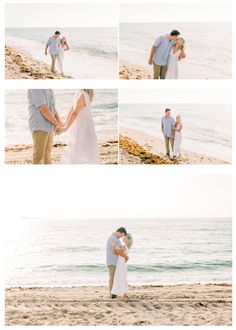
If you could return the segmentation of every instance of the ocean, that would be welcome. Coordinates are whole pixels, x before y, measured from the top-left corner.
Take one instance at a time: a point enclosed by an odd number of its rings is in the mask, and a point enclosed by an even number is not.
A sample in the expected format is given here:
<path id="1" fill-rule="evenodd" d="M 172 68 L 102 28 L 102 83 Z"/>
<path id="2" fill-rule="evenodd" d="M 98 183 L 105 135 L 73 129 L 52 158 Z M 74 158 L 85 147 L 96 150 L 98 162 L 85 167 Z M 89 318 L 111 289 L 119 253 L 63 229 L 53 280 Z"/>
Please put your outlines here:
<path id="1" fill-rule="evenodd" d="M 179 62 L 179 78 L 186 79 L 231 79 L 232 73 L 232 24 L 228 22 L 222 23 L 215 22 L 207 23 L 203 22 L 195 23 L 176 23 L 173 22 L 169 23 L 120 23 L 120 45 L 119 57 L 121 62 L 126 61 L 130 63 L 143 66 L 150 70 L 148 63 L 149 56 L 152 45 L 158 36 L 168 33 L 174 29 L 178 29 L 185 40 L 185 49 L 187 56 L 185 60 Z"/>
<path id="2" fill-rule="evenodd" d="M 232 282 L 232 224 L 230 218 L 208 219 L 203 218 L 159 219 L 152 218 L 146 219 L 104 219 L 78 220 L 74 219 L 56 220 L 28 219 L 19 219 L 14 226 L 16 235 L 12 235 L 10 226 L 5 238 L 6 255 L 5 268 L 5 286 L 43 286 L 106 285 L 108 278 L 107 268 L 105 264 L 106 242 L 111 233 L 121 226 L 125 226 L 132 235 L 134 242 L 133 246 L 129 253 L 128 272 L 128 280 L 130 285 L 136 285 L 153 284 L 157 285 L 170 284 Z"/>
<path id="3" fill-rule="evenodd" d="M 65 52 L 64 65 L 64 73 L 78 79 L 117 79 L 118 71 L 118 32 L 116 28 L 106 27 L 108 28 L 60 28 L 61 36 L 66 36 L 70 48 L 69 52 Z M 7 45 L 16 47 L 28 53 L 34 58 L 49 64 L 51 60 L 50 55 L 45 56 L 44 52 L 46 43 L 48 39 L 54 32 L 55 28 L 7 28 L 5 32 L 6 36 L 5 41 Z"/>
<path id="4" fill-rule="evenodd" d="M 172 115 L 174 118 L 178 115 L 182 116 L 183 132 L 182 149 L 190 150 L 199 153 L 205 153 L 210 156 L 223 160 L 231 162 L 232 158 L 232 110 L 230 104 L 170 104 L 166 105 L 162 104 L 120 104 L 119 109 L 120 113 L 119 120 L 120 126 L 138 130 L 157 138 L 163 138 L 161 130 L 161 119 L 164 114 L 165 108 L 170 108 L 172 111 Z"/>
<path id="5" fill-rule="evenodd" d="M 6 106 L 5 117 L 5 145 L 20 144 L 32 144 L 32 139 L 28 124 L 28 111 L 27 90 L 7 90 L 5 97 Z M 117 127 L 118 123 L 118 92 L 114 89 L 97 89 L 95 92 L 94 100 L 92 104 L 92 109 L 96 132 L 100 141 L 112 138 L 118 139 L 118 131 Z M 65 119 L 72 105 L 75 92 L 75 90 L 62 90 L 56 89 L 54 90 L 56 101 L 57 109 L 63 121 Z M 55 141 L 67 142 L 69 132 L 66 133 L 59 136 L 55 136 Z"/>

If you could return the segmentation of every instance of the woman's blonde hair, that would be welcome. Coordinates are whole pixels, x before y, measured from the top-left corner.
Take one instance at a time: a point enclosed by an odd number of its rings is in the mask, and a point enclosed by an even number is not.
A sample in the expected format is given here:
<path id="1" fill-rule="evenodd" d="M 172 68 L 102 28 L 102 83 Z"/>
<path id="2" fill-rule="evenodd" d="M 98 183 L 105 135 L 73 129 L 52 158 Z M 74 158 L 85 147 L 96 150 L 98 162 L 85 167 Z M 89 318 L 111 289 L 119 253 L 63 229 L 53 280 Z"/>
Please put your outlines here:
<path id="1" fill-rule="evenodd" d="M 94 95 L 94 90 L 92 89 L 83 89 L 88 95 L 90 99 L 91 103 L 93 101 Z"/>
<path id="2" fill-rule="evenodd" d="M 182 43 L 181 44 L 180 49 L 183 50 L 184 48 L 185 43 L 185 39 L 182 37 L 180 37 L 179 40 L 181 40 Z"/>
<path id="3" fill-rule="evenodd" d="M 123 239 L 129 250 L 131 248 L 133 243 L 133 239 L 131 235 L 132 234 L 128 234 L 124 235 Z"/>

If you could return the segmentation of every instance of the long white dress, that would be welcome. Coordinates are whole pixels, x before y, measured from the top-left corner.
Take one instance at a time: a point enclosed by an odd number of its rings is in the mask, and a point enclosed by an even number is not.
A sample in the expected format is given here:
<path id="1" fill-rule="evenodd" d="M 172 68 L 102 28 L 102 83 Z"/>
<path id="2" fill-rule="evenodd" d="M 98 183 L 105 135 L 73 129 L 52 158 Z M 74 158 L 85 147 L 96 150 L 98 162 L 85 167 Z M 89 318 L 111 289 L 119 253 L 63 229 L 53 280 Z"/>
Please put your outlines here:
<path id="1" fill-rule="evenodd" d="M 58 72 L 59 70 L 62 74 L 63 73 L 63 69 L 64 55 L 64 50 L 60 42 L 58 55 L 57 62 L 57 66 Z"/>
<path id="2" fill-rule="evenodd" d="M 118 257 L 115 272 L 114 276 L 113 285 L 111 293 L 116 295 L 120 296 L 124 294 L 128 291 L 127 270 L 127 263 L 123 257 L 119 256 Z M 126 248 L 125 252 L 127 255 L 128 250 L 127 246 L 124 244 L 126 243 L 122 243 Z"/>
<path id="3" fill-rule="evenodd" d="M 83 94 L 85 102 L 85 106 L 80 110 L 78 115 L 76 119 L 72 125 L 70 129 L 69 136 L 69 141 L 62 154 L 60 162 L 62 164 L 99 164 L 100 162 L 99 147 L 92 115 L 91 108 L 91 102 L 89 97 L 87 93 L 83 90 L 79 90 L 75 95 L 74 100 L 74 108 L 80 98 Z"/>
<path id="4" fill-rule="evenodd" d="M 175 136 L 174 140 L 173 153 L 174 156 L 179 157 L 181 154 L 180 145 L 181 147 L 182 137 L 182 131 L 178 132 L 179 131 L 175 131 Z M 179 125 L 175 128 L 180 129 L 181 125 L 180 123 Z"/>
<path id="5" fill-rule="evenodd" d="M 174 49 L 172 47 L 169 57 L 167 67 L 167 71 L 165 77 L 167 79 L 178 79 L 179 77 L 178 59 L 180 54 L 181 54 L 181 50 L 176 51 L 176 53 L 174 53 Z"/>

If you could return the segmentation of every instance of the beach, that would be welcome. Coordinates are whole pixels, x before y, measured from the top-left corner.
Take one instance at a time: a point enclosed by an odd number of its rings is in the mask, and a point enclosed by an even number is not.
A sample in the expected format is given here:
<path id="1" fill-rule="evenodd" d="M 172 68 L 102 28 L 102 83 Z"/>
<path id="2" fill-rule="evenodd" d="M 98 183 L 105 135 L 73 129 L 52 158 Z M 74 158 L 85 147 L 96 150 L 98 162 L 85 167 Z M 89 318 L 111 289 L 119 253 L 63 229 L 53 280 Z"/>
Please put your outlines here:
<path id="1" fill-rule="evenodd" d="M 109 29 L 105 27 L 60 27 L 61 36 L 66 36 L 70 50 L 65 52 L 64 57 L 63 66 L 64 74 L 68 77 L 76 79 L 118 79 L 117 42 L 117 28 L 110 27 Z M 45 79 L 44 75 L 51 63 L 51 58 L 49 54 L 46 57 L 44 52 L 46 43 L 54 31 L 50 28 L 6 28 L 5 33 L 5 44 L 18 54 L 19 53 L 24 59 L 24 64 L 30 69 L 37 68 L 36 73 L 36 80 L 40 73 L 41 75 L 40 79 Z M 19 79 L 18 74 L 18 70 L 10 71 L 11 62 L 8 53 L 6 66 L 10 72 L 7 79 Z M 23 70 L 24 75 L 23 79 L 27 79 L 27 75 Z M 50 75 L 47 79 L 52 79 L 52 75 Z"/>
<path id="2" fill-rule="evenodd" d="M 61 287 L 19 287 L 6 289 L 5 312 L 5 323 L 7 326 L 12 325 L 74 325 L 181 325 L 199 325 L 224 326 L 232 324 L 231 316 L 232 300 L 232 289 L 231 284 L 200 284 L 178 285 L 154 285 L 132 286 L 129 288 L 128 297 L 118 300 L 114 300 L 110 298 L 107 291 L 107 287 L 103 286 Z"/>
<path id="3" fill-rule="evenodd" d="M 50 66 L 43 62 L 35 59 L 28 53 L 11 46 L 5 46 L 5 78 L 8 79 L 70 79 L 74 77 L 68 76 L 63 76 L 58 73 L 51 73 Z"/>
<path id="4" fill-rule="evenodd" d="M 153 73 L 152 67 L 150 65 L 150 68 L 135 64 L 132 64 L 126 61 L 120 61 L 119 75 L 120 79 L 126 79 L 124 80 L 134 79 L 138 80 L 143 79 L 152 79 Z"/>
<path id="5" fill-rule="evenodd" d="M 130 23 L 126 22 L 120 24 L 119 43 L 119 55 L 120 79 L 152 79 L 153 73 L 153 69 L 148 63 L 150 52 L 155 40 L 160 36 L 165 35 L 175 28 L 178 30 L 185 41 L 185 48 L 186 58 L 178 62 L 179 71 L 179 75 L 178 79 L 231 79 L 232 73 L 232 28 L 230 22 L 175 22 L 154 22 Z M 217 38 L 214 37 L 217 33 Z"/>
<path id="6" fill-rule="evenodd" d="M 201 154 L 187 150 L 183 149 L 182 152 L 181 158 L 179 158 L 172 160 L 165 156 L 165 148 L 164 139 L 157 138 L 140 131 L 128 128 L 120 128 L 119 153 L 119 158 L 120 164 L 184 164 L 229 164 L 228 162 L 209 156 L 205 154 Z"/>
<path id="7" fill-rule="evenodd" d="M 23 144 L 21 145 L 13 145 L 5 147 L 5 164 L 32 164 L 32 159 L 33 149 L 31 144 Z M 118 146 L 117 148 L 118 142 L 114 139 L 110 139 L 99 144 L 100 150 L 101 164 L 118 164 Z M 52 154 L 52 159 L 54 164 L 57 164 L 59 162 L 63 149 L 67 144 L 60 142 L 58 143 L 54 143 Z"/>

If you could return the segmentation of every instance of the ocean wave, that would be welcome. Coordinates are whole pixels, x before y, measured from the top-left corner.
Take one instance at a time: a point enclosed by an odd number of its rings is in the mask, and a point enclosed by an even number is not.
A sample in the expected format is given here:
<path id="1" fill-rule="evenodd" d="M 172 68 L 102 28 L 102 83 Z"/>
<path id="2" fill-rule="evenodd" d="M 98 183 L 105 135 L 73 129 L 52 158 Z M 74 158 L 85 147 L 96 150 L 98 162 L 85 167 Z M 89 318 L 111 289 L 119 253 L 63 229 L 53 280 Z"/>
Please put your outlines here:
<path id="1" fill-rule="evenodd" d="M 113 103 L 98 103 L 93 106 L 93 109 L 99 110 L 102 109 L 116 109 L 118 108 L 118 104 L 115 102 Z"/>
<path id="2" fill-rule="evenodd" d="M 212 270 L 228 268 L 232 267 L 232 260 L 223 260 L 221 261 L 202 262 L 198 262 L 175 264 L 156 264 L 142 265 L 134 264 L 128 265 L 128 271 L 131 272 L 141 273 L 152 272 L 160 273 L 184 271 L 208 270 Z M 107 265 L 98 263 L 96 264 L 70 265 L 62 265 L 58 266 L 52 265 L 42 265 L 37 268 L 43 269 L 47 268 L 52 271 L 59 272 L 101 272 L 107 271 Z"/>

